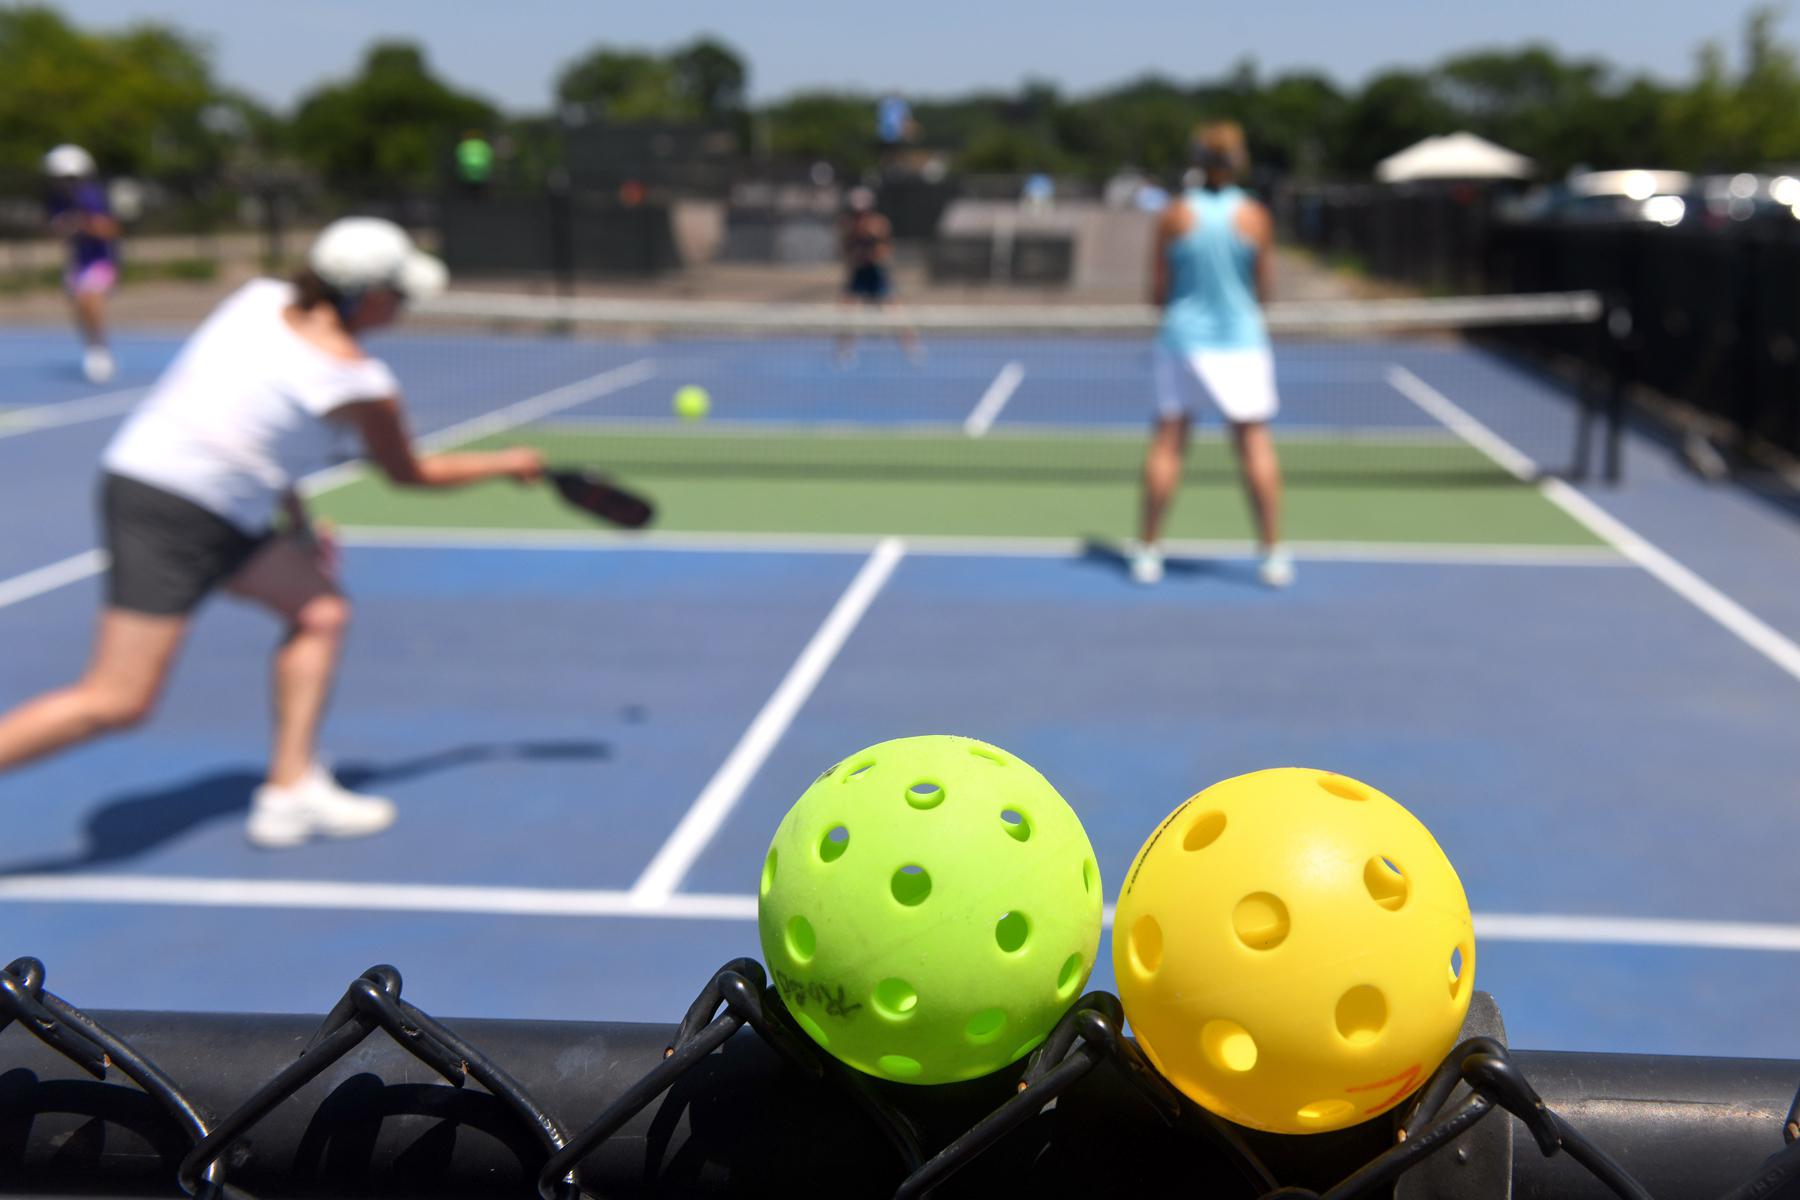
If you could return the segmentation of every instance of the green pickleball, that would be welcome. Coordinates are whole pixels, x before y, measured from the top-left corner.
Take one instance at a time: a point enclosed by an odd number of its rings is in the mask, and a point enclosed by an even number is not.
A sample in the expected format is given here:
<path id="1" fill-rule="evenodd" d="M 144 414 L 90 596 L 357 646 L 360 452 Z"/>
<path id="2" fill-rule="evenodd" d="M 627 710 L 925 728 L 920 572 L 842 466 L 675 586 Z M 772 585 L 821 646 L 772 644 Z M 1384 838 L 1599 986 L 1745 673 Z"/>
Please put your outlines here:
<path id="1" fill-rule="evenodd" d="M 852 1067 L 881 1078 L 925 1085 L 967 1079 L 994 1072 L 1035 1049 L 1079 993 L 1094 964 L 1101 932 L 1102 888 L 1092 846 L 1075 813 L 1044 777 L 1026 763 L 988 743 L 957 736 L 920 736 L 884 742 L 852 755 L 821 774 L 782 820 L 764 862 L 759 893 L 760 941 L 776 987 L 798 1024 L 827 1051 Z"/>

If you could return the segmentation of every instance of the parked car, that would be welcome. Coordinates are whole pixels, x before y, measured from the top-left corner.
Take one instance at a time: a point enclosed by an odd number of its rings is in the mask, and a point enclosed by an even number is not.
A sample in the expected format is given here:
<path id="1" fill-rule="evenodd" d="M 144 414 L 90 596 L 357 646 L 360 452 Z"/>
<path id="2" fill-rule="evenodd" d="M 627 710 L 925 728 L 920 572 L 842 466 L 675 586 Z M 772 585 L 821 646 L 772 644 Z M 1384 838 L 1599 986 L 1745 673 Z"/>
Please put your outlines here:
<path id="1" fill-rule="evenodd" d="M 1534 189 L 1504 208 L 1505 214 L 1518 219 L 1537 219 L 1590 223 L 1651 223 L 1670 226 L 1681 224 L 1688 207 L 1687 195 L 1694 187 L 1693 177 L 1684 171 L 1632 169 L 1573 173 L 1564 180 Z"/>

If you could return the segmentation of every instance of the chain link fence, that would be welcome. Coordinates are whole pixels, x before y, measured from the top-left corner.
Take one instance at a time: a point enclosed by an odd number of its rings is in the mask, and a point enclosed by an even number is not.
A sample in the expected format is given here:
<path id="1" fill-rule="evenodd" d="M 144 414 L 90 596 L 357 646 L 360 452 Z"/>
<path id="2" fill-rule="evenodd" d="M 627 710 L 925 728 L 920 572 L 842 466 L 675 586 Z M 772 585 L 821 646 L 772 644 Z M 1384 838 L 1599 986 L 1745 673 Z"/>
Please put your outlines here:
<path id="1" fill-rule="evenodd" d="M 46 989 L 43 963 L 22 957 L 0 972 L 0 1193 L 229 1197 L 535 1195 L 547 1200 L 649 1195 L 1084 1196 L 1196 1189 L 1204 1195 L 1269 1199 L 1707 1197 L 1736 1200 L 1800 1197 L 1800 1062 L 1661 1058 L 1509 1050 L 1493 1000 L 1478 993 L 1460 1043 L 1405 1106 L 1338 1133 L 1285 1137 L 1237 1128 L 1192 1105 L 1163 1080 L 1124 1033 L 1120 1001 L 1105 991 L 1082 996 L 1030 1058 L 986 1080 L 929 1088 L 882 1083 L 841 1067 L 798 1030 L 756 960 L 735 959 L 713 975 L 676 1028 L 572 1022 L 437 1021 L 404 997 L 399 971 L 379 965 L 359 976 L 325 1017 L 85 1012 Z"/>

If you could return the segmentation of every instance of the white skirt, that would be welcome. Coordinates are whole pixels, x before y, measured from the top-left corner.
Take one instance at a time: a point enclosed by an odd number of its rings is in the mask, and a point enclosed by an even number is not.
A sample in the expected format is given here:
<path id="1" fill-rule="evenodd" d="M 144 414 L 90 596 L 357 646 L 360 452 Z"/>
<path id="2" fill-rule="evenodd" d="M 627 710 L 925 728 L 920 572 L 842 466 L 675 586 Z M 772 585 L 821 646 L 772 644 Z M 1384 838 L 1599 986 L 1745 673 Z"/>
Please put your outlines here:
<path id="1" fill-rule="evenodd" d="M 1203 402 L 1215 408 L 1227 421 L 1236 424 L 1267 422 L 1275 417 L 1279 408 L 1272 353 L 1268 347 L 1180 351 L 1159 343 L 1155 347 L 1153 373 L 1156 410 L 1159 418 L 1191 417 Z"/>

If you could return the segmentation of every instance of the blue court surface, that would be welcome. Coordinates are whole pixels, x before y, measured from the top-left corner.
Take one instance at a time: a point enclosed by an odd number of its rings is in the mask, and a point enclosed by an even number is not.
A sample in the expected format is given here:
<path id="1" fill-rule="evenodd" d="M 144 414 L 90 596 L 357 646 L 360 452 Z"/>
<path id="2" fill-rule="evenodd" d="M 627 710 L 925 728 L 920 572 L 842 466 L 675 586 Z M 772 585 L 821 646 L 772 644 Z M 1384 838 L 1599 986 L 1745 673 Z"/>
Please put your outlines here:
<path id="1" fill-rule="evenodd" d="M 1516 1046 L 1800 1058 L 1790 999 L 1800 981 L 1800 800 L 1792 781 L 1800 704 L 1799 589 L 1770 586 L 1765 556 L 1794 545 L 1794 530 L 1768 511 L 1670 472 L 1658 448 L 1633 439 L 1635 482 L 1617 493 L 1543 484 L 1541 497 L 1587 533 L 1558 544 L 1304 544 L 1295 588 L 1263 590 L 1238 545 L 1191 545 L 1159 589 L 1132 588 L 1114 555 L 1068 539 L 618 536 L 466 530 L 348 529 L 345 575 L 358 616 L 325 743 L 344 781 L 395 798 L 403 815 L 385 836 L 269 854 L 248 848 L 240 828 L 267 738 L 268 618 L 223 599 L 205 609 L 158 714 L 142 729 L 0 777 L 0 955 L 43 957 L 53 990 L 87 1007 L 323 1012 L 364 967 L 394 962 L 415 1002 L 437 1015 L 674 1021 L 718 964 L 757 951 L 754 890 L 765 847 L 785 809 L 822 769 L 863 745 L 916 732 L 961 732 L 1003 745 L 1043 771 L 1075 807 L 1095 844 L 1109 897 L 1155 821 L 1206 783 L 1271 765 L 1315 765 L 1363 778 L 1408 805 L 1434 832 L 1458 869 L 1477 915 L 1478 986 L 1497 995 Z M 100 592 L 89 498 L 94 460 L 130 398 L 175 352 L 168 335 L 127 339 L 120 381 L 97 390 L 71 376 L 60 333 L 0 335 L 6 407 L 70 415 L 0 430 L 0 708 L 67 681 L 80 669 Z M 750 373 L 772 379 L 742 420 L 807 420 L 844 373 L 800 346 L 720 345 L 697 350 L 429 334 L 386 345 L 427 433 L 623 368 L 715 388 Z M 1445 344 L 1393 350 L 1300 349 L 1283 366 L 1301 427 L 1333 419 L 1310 395 L 1358 396 L 1359 424 L 1455 442 L 1492 436 L 1537 458 L 1558 452 L 1566 426 L 1526 375 Z M 1028 367 L 1000 423 L 1141 424 L 1142 398 L 1092 399 L 1136 368 L 1095 346 L 1053 363 L 1000 339 L 940 349 L 916 369 L 889 347 L 865 347 L 852 371 L 882 382 L 859 422 L 960 421 L 1012 361 Z M 559 416 L 666 420 L 667 386 L 630 381 Z M 1457 401 L 1448 421 L 1393 393 L 1395 362 Z M 1105 944 L 1090 986 L 1112 986 Z"/>

